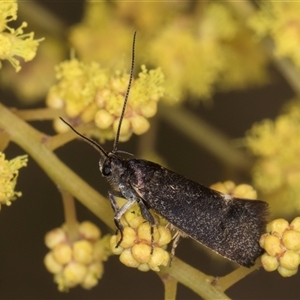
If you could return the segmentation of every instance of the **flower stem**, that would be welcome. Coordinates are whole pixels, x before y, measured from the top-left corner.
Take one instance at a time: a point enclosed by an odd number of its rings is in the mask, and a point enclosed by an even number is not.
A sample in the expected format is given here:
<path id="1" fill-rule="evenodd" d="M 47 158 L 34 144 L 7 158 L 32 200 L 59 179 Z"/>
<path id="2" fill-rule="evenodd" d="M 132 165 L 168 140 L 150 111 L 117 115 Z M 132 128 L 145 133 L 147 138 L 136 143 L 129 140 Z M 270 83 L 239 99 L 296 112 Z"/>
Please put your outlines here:
<path id="1" fill-rule="evenodd" d="M 167 273 L 171 276 L 175 278 L 179 282 L 186 286 L 205 299 L 223 299 L 221 300 L 229 299 L 227 295 L 216 286 L 211 285 L 215 278 L 207 275 L 194 268 L 175 257 L 174 257 L 172 261 L 172 267 L 164 267 L 160 269 L 163 274 Z"/>
<path id="2" fill-rule="evenodd" d="M 162 271 L 158 273 L 158 274 L 164 284 L 165 293 L 164 294 L 164 299 L 167 300 L 174 300 L 176 299 L 177 289 L 177 280 L 169 274 Z"/>
<path id="3" fill-rule="evenodd" d="M 76 211 L 75 202 L 73 197 L 68 191 L 64 190 L 60 190 L 62 196 L 62 200 L 64 209 L 65 222 L 66 230 L 69 240 L 73 242 L 77 240 L 79 236 L 78 235 L 78 223 L 76 215 Z"/>
<path id="4" fill-rule="evenodd" d="M 63 110 L 48 108 L 43 108 L 39 109 L 31 109 L 17 110 L 13 112 L 22 119 L 25 120 L 29 121 L 36 120 L 53 120 L 54 118 L 58 118 L 59 116 L 63 116 L 64 114 Z"/>
<path id="5" fill-rule="evenodd" d="M 262 260 L 258 259 L 253 267 L 250 268 L 240 267 L 230 273 L 225 276 L 224 276 L 219 279 L 218 278 L 217 285 L 224 291 L 226 290 L 236 283 L 248 275 L 255 271 L 261 267 L 261 261 Z"/>
<path id="6" fill-rule="evenodd" d="M 33 128 L 0 103 L 0 127 L 4 129 L 10 136 L 12 141 L 13 141 L 25 150 L 40 166 L 56 185 L 60 186 L 60 188 L 69 191 L 74 196 L 111 228 L 114 228 L 113 217 L 113 213 L 108 200 L 99 194 L 69 168 L 58 159 L 56 155 L 51 152 L 43 142 L 43 141 L 48 139 L 42 134 Z"/>

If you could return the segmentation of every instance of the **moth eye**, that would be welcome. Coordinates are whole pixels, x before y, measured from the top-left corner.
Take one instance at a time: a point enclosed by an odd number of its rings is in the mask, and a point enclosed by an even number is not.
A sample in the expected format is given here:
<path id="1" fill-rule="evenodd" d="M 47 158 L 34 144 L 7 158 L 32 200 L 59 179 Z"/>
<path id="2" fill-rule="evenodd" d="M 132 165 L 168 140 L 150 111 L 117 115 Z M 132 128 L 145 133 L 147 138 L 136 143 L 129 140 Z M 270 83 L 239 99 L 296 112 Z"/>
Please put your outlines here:
<path id="1" fill-rule="evenodd" d="M 111 173 L 111 169 L 110 164 L 104 164 L 104 165 L 102 169 L 102 174 L 105 176 L 109 176 Z"/>

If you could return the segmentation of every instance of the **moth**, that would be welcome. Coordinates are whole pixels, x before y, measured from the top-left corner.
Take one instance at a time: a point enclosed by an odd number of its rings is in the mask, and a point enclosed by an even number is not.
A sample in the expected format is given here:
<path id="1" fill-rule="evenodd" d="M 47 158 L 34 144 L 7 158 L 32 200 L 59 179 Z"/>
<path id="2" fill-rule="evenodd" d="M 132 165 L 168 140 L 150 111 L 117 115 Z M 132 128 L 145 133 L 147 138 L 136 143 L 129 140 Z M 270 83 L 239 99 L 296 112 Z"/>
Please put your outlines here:
<path id="1" fill-rule="evenodd" d="M 235 198 L 211 189 L 189 179 L 154 162 L 136 158 L 122 158 L 125 152 L 118 150 L 118 141 L 131 86 L 134 67 L 134 54 L 136 31 L 133 38 L 132 62 L 129 82 L 117 131 L 112 151 L 105 151 L 102 146 L 78 132 L 69 124 L 61 118 L 77 135 L 96 149 L 100 155 L 99 165 L 101 174 L 111 184 L 111 189 L 108 193 L 111 204 L 114 211 L 114 222 L 121 234 L 121 238 L 117 246 L 121 243 L 123 236 L 123 227 L 120 220 L 123 214 L 136 203 L 139 205 L 143 218 L 151 224 L 152 228 L 156 226 L 156 222 L 150 210 L 151 209 L 164 218 L 178 231 L 180 236 L 188 236 L 222 256 L 243 266 L 248 267 L 252 266 L 257 258 L 263 252 L 258 242 L 265 228 L 268 214 L 268 205 L 265 201 Z M 120 208 L 116 201 L 116 197 L 122 197 L 128 201 Z M 173 245 L 174 251 L 178 241 L 174 240 Z"/>

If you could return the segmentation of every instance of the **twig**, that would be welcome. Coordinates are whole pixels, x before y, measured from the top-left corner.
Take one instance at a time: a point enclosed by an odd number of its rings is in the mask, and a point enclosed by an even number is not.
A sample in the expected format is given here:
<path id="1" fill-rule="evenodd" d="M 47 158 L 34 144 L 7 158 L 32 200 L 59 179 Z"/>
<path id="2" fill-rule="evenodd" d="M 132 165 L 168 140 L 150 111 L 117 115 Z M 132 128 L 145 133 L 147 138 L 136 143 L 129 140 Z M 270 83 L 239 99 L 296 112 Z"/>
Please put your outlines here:
<path id="1" fill-rule="evenodd" d="M 227 289 L 233 285 L 238 282 L 245 277 L 255 271 L 261 267 L 261 262 L 260 258 L 259 258 L 254 266 L 250 268 L 240 267 L 223 277 L 219 278 L 217 282 L 217 286 L 219 286 L 222 291 L 226 291 Z"/>

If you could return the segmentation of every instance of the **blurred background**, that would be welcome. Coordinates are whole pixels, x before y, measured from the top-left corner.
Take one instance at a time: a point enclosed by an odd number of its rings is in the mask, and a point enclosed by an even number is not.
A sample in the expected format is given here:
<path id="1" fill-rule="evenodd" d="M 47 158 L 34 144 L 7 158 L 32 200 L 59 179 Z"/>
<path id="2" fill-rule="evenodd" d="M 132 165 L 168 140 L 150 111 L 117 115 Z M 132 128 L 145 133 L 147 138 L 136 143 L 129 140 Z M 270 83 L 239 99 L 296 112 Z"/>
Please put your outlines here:
<path id="1" fill-rule="evenodd" d="M 70 58 L 71 49 L 81 61 L 95 60 L 107 68 L 120 64 L 130 68 L 131 41 L 134 30 L 138 31 L 136 47 L 136 73 L 140 72 L 140 65 L 145 64 L 150 68 L 161 67 L 165 77 L 165 95 L 158 107 L 158 113 L 150 120 L 150 131 L 142 136 L 133 135 L 128 142 L 120 144 L 120 149 L 148 158 L 153 154 L 163 164 L 183 175 L 207 186 L 219 181 L 232 180 L 238 183 L 252 183 L 251 169 L 255 160 L 250 150 L 246 148 L 243 139 L 254 123 L 268 118 L 274 120 L 282 111 L 282 107 L 297 96 L 295 85 L 282 67 L 282 63 L 293 71 L 297 70 L 297 65 L 292 57 L 274 57 L 267 37 L 255 35 L 251 30 L 255 30 L 248 18 L 252 12 L 243 8 L 252 8 L 254 12 L 262 9 L 257 3 L 247 2 L 249 6 L 236 7 L 230 1 L 222 3 L 196 1 L 168 2 L 101 2 L 69 1 L 58 2 L 48 1 L 19 1 L 18 24 L 25 20 L 29 24 L 28 31 L 35 31 L 35 38 L 45 37 L 39 48 L 35 59 L 23 65 L 17 74 L 9 64 L 4 63 L 1 72 L 1 102 L 8 106 L 26 109 L 44 107 L 49 88 L 55 84 L 55 65 Z M 117 256 L 111 256 L 104 266 L 106 272 L 97 286 L 88 291 L 78 287 L 64 293 L 58 291 L 51 274 L 46 271 L 43 260 L 48 250 L 44 244 L 44 236 L 48 231 L 61 225 L 64 221 L 63 207 L 57 188 L 31 157 L 27 167 L 21 170 L 16 189 L 24 195 L 9 207 L 2 207 L 0 218 L 0 299 L 163 299 L 163 286 L 158 276 L 152 272 L 145 273 L 126 267 L 120 263 Z M 299 293 L 298 285 L 299 275 L 283 279 L 277 272 L 269 273 L 260 269 L 239 282 L 226 292 L 229 297 L 236 299 L 295 299 Z M 97 152 L 78 141 L 73 141 L 54 152 L 83 179 L 106 197 L 109 187 L 99 173 Z M 226 274 L 235 269 L 236 265 L 215 255 L 189 239 L 183 239 L 175 251 L 178 257 L 207 274 L 218 277 Z M 89 220 L 98 225 L 104 233 L 111 231 L 91 212 L 77 201 L 77 214 L 80 221 Z M 237 157 L 229 162 L 209 144 L 210 136 L 212 140 L 218 139 L 224 142 L 219 145 L 233 149 L 229 156 Z M 51 121 L 32 121 L 32 125 L 49 135 L 55 134 Z M 197 295 L 179 284 L 177 299 L 198 299 Z M 24 150 L 11 143 L 5 152 L 8 159 L 24 154 Z M 297 210 L 283 216 L 290 221 L 297 215 Z M 107 140 L 103 147 L 108 150 L 112 149 L 112 142 Z M 201 132 L 199 137 L 194 134 L 199 126 Z M 280 207 L 274 213 L 280 216 Z"/>

